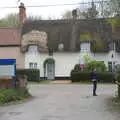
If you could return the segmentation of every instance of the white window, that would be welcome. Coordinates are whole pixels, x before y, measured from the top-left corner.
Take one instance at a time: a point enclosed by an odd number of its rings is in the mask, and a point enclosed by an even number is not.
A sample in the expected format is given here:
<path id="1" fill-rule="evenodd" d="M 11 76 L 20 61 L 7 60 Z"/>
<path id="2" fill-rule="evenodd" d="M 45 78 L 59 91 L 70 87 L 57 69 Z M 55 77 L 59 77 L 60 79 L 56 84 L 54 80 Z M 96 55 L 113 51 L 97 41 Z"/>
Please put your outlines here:
<path id="1" fill-rule="evenodd" d="M 58 49 L 59 51 L 63 51 L 64 49 L 64 45 L 65 44 L 62 43 L 58 44 Z"/>
<path id="2" fill-rule="evenodd" d="M 34 68 L 37 69 L 37 63 L 34 63 Z"/>
<path id="3" fill-rule="evenodd" d="M 33 62 L 29 63 L 29 68 L 33 69 L 37 69 L 37 63 L 31 63 Z"/>
<path id="4" fill-rule="evenodd" d="M 80 47 L 81 52 L 90 52 L 90 43 L 82 43 L 81 42 Z"/>
<path id="5" fill-rule="evenodd" d="M 29 63 L 29 68 L 33 68 L 33 63 Z"/>
<path id="6" fill-rule="evenodd" d="M 38 52 L 38 49 L 36 45 L 30 45 L 28 51 L 30 53 L 34 54 Z"/>

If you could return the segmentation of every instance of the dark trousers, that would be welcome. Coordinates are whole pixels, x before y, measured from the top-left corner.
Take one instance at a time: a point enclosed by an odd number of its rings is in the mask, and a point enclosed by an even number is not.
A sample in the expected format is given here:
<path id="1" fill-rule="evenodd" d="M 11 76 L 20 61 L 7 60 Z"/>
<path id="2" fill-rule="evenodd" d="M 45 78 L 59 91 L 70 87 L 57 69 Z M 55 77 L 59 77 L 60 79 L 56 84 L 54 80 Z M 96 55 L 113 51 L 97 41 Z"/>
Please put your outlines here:
<path id="1" fill-rule="evenodd" d="M 96 95 L 97 83 L 97 81 L 93 81 L 93 95 Z"/>

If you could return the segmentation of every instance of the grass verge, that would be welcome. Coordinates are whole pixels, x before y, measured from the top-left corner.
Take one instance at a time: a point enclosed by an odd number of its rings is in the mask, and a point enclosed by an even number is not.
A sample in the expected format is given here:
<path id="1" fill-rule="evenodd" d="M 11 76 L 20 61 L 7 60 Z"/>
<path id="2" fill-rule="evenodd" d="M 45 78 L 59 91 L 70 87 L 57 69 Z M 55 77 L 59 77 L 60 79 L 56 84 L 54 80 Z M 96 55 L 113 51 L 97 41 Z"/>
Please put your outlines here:
<path id="1" fill-rule="evenodd" d="M 8 89 L 0 90 L 0 105 L 7 105 L 12 104 L 21 103 L 25 101 L 29 98 L 31 97 L 31 96 L 28 91 L 27 89 L 21 88 L 19 89 Z"/>
<path id="2" fill-rule="evenodd" d="M 112 112 L 116 112 L 120 113 L 120 98 L 116 97 L 112 97 L 108 99 L 107 102 L 107 106 L 109 111 Z"/>

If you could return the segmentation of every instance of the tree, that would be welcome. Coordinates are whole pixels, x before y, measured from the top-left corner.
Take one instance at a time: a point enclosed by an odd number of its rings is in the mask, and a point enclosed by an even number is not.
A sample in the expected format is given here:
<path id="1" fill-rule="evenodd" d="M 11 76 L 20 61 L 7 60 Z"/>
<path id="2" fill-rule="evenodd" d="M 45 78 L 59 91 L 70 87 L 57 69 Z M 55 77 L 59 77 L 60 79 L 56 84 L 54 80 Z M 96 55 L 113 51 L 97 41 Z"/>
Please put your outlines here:
<path id="1" fill-rule="evenodd" d="M 120 0 L 108 0 L 100 3 L 103 3 L 101 4 L 102 10 L 102 16 L 106 18 L 111 17 L 113 17 L 117 15 L 120 15 Z"/>
<path id="2" fill-rule="evenodd" d="M 112 28 L 112 31 L 115 32 L 116 28 L 119 27 L 120 27 L 120 17 L 119 16 L 115 16 L 115 17 L 108 19 L 108 23 L 111 24 Z"/>
<path id="3" fill-rule="evenodd" d="M 0 20 L 0 27 L 19 27 L 19 15 L 17 14 L 10 14 L 8 15 L 4 18 Z"/>
<path id="4" fill-rule="evenodd" d="M 108 2 L 108 9 L 107 10 L 109 14 L 109 16 L 113 16 L 120 15 L 120 0 L 108 0 L 109 4 Z M 105 10 L 105 12 L 106 12 L 106 11 Z"/>
<path id="5" fill-rule="evenodd" d="M 96 18 L 99 12 L 97 11 L 96 6 L 93 1 L 91 4 L 91 7 L 88 8 L 87 11 L 83 11 L 82 14 L 85 18 Z"/>
<path id="6" fill-rule="evenodd" d="M 120 0 L 109 0 L 108 8 L 105 12 L 107 11 L 109 13 L 108 16 L 111 17 L 113 17 L 109 19 L 108 22 L 108 23 L 112 24 L 111 25 L 114 32 L 116 28 L 120 26 Z"/>
<path id="7" fill-rule="evenodd" d="M 80 10 L 77 10 L 77 18 L 82 19 L 84 19 L 89 18 L 88 11 L 86 13 L 85 11 L 81 12 Z M 62 16 L 62 19 L 73 19 L 72 12 L 73 11 L 68 10 L 64 12 Z"/>
<path id="8" fill-rule="evenodd" d="M 20 25 L 19 18 L 19 14 L 8 14 L 5 18 L 1 19 L 0 20 L 0 27 L 19 27 Z M 29 20 L 40 20 L 43 18 L 40 16 L 30 16 L 26 19 Z"/>
<path id="9" fill-rule="evenodd" d="M 27 20 L 42 20 L 42 17 L 40 16 L 28 16 Z"/>
<path id="10" fill-rule="evenodd" d="M 68 10 L 64 12 L 62 16 L 62 19 L 72 19 L 72 12 L 69 10 Z"/>
<path id="11" fill-rule="evenodd" d="M 77 18 L 82 19 L 92 18 L 96 18 L 99 12 L 97 11 L 96 6 L 93 1 L 91 4 L 91 7 L 87 8 L 86 11 L 82 11 L 78 8 L 76 9 L 77 11 Z M 62 16 L 63 19 L 72 19 L 73 18 L 72 13 L 72 11 L 69 10 L 65 11 L 65 12 Z"/>
<path id="12" fill-rule="evenodd" d="M 85 55 L 84 57 L 85 65 L 86 65 L 90 62 L 92 58 L 88 55 Z"/>

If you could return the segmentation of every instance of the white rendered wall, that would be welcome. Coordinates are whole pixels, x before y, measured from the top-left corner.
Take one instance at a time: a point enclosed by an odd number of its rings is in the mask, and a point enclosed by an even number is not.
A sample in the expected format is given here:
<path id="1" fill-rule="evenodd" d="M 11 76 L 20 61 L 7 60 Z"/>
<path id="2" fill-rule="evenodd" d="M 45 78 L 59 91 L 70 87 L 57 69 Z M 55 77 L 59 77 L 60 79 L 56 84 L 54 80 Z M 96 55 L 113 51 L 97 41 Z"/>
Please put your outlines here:
<path id="1" fill-rule="evenodd" d="M 79 62 L 79 53 L 55 53 L 52 55 L 54 55 L 53 57 L 55 61 L 55 76 L 61 77 L 64 76 L 62 77 L 66 76 L 66 77 L 68 76 L 69 78 L 71 70 L 74 68 L 75 64 L 78 64 Z M 44 77 L 44 73 L 43 64 L 46 59 L 49 58 L 48 54 L 46 53 L 30 54 L 28 51 L 25 56 L 25 68 L 29 68 L 29 63 L 32 62 L 36 62 L 38 67 L 39 70 L 40 68 L 40 76 L 43 77 Z"/>
<path id="2" fill-rule="evenodd" d="M 30 50 L 32 49 L 34 48 L 32 48 L 28 50 L 29 51 L 25 53 L 25 68 L 29 68 L 29 63 L 37 63 L 37 68 L 40 69 L 40 76 L 43 77 L 44 77 L 44 72 L 43 65 L 44 61 L 48 58 L 48 54 L 46 53 L 38 53 L 40 52 L 36 51 L 36 49 L 34 50 Z"/>
<path id="3" fill-rule="evenodd" d="M 83 56 L 87 53 L 81 52 L 83 53 L 79 52 L 77 53 L 73 52 L 75 53 L 65 52 L 55 52 L 54 54 L 53 52 L 53 57 L 55 61 L 55 76 L 58 77 L 62 77 L 66 76 L 66 77 L 68 76 L 69 78 L 71 70 L 74 68 L 75 64 L 79 64 L 80 62 L 81 56 Z M 40 53 L 34 49 L 34 47 L 31 49 L 34 51 L 31 51 L 31 50 L 25 53 L 25 68 L 29 68 L 29 63 L 32 62 L 37 63 L 37 68 L 40 69 L 40 76 L 43 77 L 44 77 L 44 73 L 43 64 L 46 59 L 49 58 L 48 53 Z M 108 61 L 117 61 L 119 64 L 120 58 L 120 54 L 118 53 L 114 53 L 114 51 L 111 51 L 107 53 L 95 53 L 95 54 L 88 52 L 88 53 L 91 57 L 93 59 L 99 61 L 104 61 L 104 63 L 105 63 L 107 67 L 108 65 Z M 114 54 L 114 58 L 111 57 L 112 54 Z"/>
<path id="4" fill-rule="evenodd" d="M 92 53 L 93 59 L 97 61 L 105 61 L 103 62 L 107 65 L 105 66 L 108 66 L 108 61 L 112 61 L 113 63 L 113 61 L 117 63 L 115 64 L 120 64 L 120 53 L 117 53 L 113 51 L 109 51 L 108 53 Z M 113 57 L 112 59 L 112 55 L 113 53 Z"/>
<path id="5" fill-rule="evenodd" d="M 55 60 L 55 76 L 68 76 L 69 78 L 71 70 L 74 68 L 75 64 L 78 64 L 79 62 L 80 56 L 79 55 L 81 54 L 77 53 L 54 53 L 54 57 L 53 57 Z"/>

